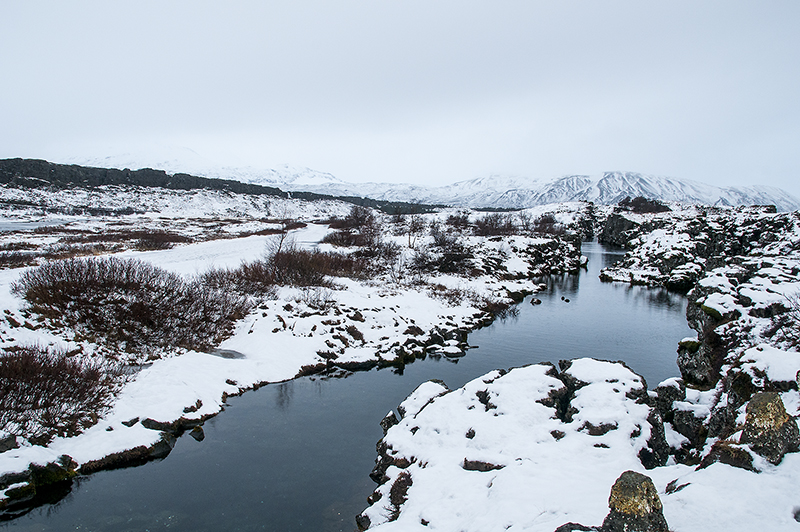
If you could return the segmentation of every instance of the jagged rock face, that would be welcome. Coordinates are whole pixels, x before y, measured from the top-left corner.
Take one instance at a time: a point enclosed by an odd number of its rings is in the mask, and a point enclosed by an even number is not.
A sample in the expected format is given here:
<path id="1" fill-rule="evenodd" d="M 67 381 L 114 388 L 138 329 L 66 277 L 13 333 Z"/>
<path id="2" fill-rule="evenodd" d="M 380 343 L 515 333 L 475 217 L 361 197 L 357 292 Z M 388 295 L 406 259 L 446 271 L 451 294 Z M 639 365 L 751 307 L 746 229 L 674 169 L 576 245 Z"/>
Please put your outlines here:
<path id="1" fill-rule="evenodd" d="M 737 257 L 754 253 L 765 254 L 779 253 L 792 246 L 791 232 L 798 221 L 798 213 L 775 213 L 763 207 L 728 209 L 697 207 L 692 209 L 654 215 L 637 215 L 616 212 L 608 216 L 599 237 L 600 241 L 628 247 L 630 251 L 620 263 L 603 270 L 602 278 L 606 280 L 667 287 L 677 290 L 686 291 L 709 270 L 721 266 L 731 266 L 742 260 Z"/>
<path id="2" fill-rule="evenodd" d="M 637 236 L 640 229 L 640 224 L 618 213 L 613 213 L 607 219 L 598 238 L 600 242 L 608 243 L 625 248 L 628 243 L 633 237 Z"/>
<path id="3" fill-rule="evenodd" d="M 678 353 L 677 364 L 683 379 L 689 385 L 701 388 L 707 388 L 713 385 L 718 379 L 718 375 L 714 368 L 713 361 L 708 349 L 701 348 L 695 351 L 690 351 L 679 349 Z"/>
<path id="4" fill-rule="evenodd" d="M 620 476 L 612 487 L 609 502 L 610 512 L 600 529 L 604 532 L 668 532 L 668 526 L 663 514 L 661 502 L 654 484 L 649 477 L 633 471 L 626 471 Z"/>
<path id="5" fill-rule="evenodd" d="M 796 421 L 787 414 L 783 402 L 778 394 L 773 392 L 763 392 L 755 395 L 747 405 L 745 426 L 740 440 L 741 444 L 749 444 L 752 450 L 761 455 L 774 464 L 780 463 L 787 452 L 796 452 L 800 443 L 800 435 Z"/>

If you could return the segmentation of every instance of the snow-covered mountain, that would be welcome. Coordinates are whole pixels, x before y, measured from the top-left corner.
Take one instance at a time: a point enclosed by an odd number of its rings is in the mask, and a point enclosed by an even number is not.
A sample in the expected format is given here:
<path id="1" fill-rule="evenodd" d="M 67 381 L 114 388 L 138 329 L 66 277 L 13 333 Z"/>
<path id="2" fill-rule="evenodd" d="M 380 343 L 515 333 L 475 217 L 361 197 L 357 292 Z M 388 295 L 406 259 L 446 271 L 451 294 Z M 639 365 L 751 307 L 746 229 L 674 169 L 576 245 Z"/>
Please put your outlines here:
<path id="1" fill-rule="evenodd" d="M 244 182 L 276 187 L 290 191 L 306 191 L 339 196 L 360 196 L 378 200 L 442 204 L 478 208 L 526 208 L 550 203 L 585 200 L 601 204 L 615 204 L 626 197 L 642 196 L 653 199 L 686 203 L 731 206 L 762 204 L 772 204 L 782 211 L 800 210 L 800 201 L 782 189 L 768 186 L 732 187 L 720 187 L 683 179 L 648 175 L 632 172 L 606 172 L 601 175 L 572 175 L 550 179 L 537 179 L 521 176 L 491 175 L 437 187 L 409 184 L 383 183 L 352 183 L 341 180 L 331 174 L 301 167 L 283 166 L 271 169 L 223 166 L 207 159 L 187 148 L 171 148 L 146 150 L 145 154 L 130 152 L 112 156 L 89 158 L 73 158 L 64 162 L 89 166 L 136 169 L 146 167 L 163 170 L 169 173 L 185 173 L 208 178 L 234 179 Z"/>
<path id="2" fill-rule="evenodd" d="M 737 187 L 719 187 L 691 181 L 629 172 L 607 172 L 599 176 L 574 175 L 548 180 L 537 180 L 528 178 L 493 175 L 460 182 L 441 187 L 425 187 L 417 185 L 369 183 L 357 184 L 338 182 L 331 182 L 302 189 L 326 194 L 339 195 L 360 195 L 380 200 L 416 202 L 432 204 L 444 204 L 469 207 L 524 208 L 551 203 L 574 201 L 592 201 L 599 204 L 615 204 L 626 197 L 642 196 L 653 199 L 686 203 L 731 206 L 761 204 L 774 204 L 781 211 L 800 210 L 800 201 L 781 189 L 767 186 Z"/>

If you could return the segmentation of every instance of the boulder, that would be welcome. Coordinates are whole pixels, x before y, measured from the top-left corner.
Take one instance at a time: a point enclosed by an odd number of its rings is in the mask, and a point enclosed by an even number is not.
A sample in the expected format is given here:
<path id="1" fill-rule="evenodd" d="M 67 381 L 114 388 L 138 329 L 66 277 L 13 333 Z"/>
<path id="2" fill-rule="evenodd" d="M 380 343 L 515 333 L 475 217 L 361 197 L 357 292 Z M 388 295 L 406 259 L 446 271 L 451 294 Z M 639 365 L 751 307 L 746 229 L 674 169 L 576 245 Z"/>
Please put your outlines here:
<path id="1" fill-rule="evenodd" d="M 692 447 L 700 449 L 705 443 L 707 435 L 707 429 L 704 425 L 704 418 L 696 416 L 692 410 L 687 410 L 676 408 L 673 411 L 672 426 L 676 431 L 690 440 Z"/>
<path id="2" fill-rule="evenodd" d="M 657 396 L 655 404 L 664 422 L 671 422 L 673 417 L 673 403 L 676 401 L 684 401 L 686 396 L 686 388 L 681 379 L 673 379 L 660 384 L 654 391 Z"/>
<path id="3" fill-rule="evenodd" d="M 666 465 L 670 455 L 670 448 L 666 438 L 662 417 L 656 409 L 652 409 L 647 419 L 651 427 L 650 436 L 647 442 L 647 446 L 643 448 L 639 451 L 638 456 L 643 466 L 647 469 L 651 469 Z"/>
<path id="4" fill-rule="evenodd" d="M 16 435 L 10 435 L 0 439 L 0 453 L 13 449 L 18 448 L 19 446 Z"/>
<path id="5" fill-rule="evenodd" d="M 746 448 L 742 446 L 725 440 L 714 442 L 709 452 L 702 460 L 697 469 L 702 469 L 707 467 L 714 463 L 718 462 L 732 466 L 752 471 L 756 471 L 753 465 L 753 458 Z"/>
<path id="6" fill-rule="evenodd" d="M 796 452 L 800 446 L 800 433 L 795 419 L 788 415 L 780 395 L 774 392 L 763 392 L 754 395 L 746 407 L 746 421 L 740 441 L 741 444 L 748 444 L 752 450 L 774 464 L 780 463 L 787 452 Z"/>
<path id="7" fill-rule="evenodd" d="M 663 515 L 661 502 L 654 484 L 648 476 L 632 471 L 626 471 L 617 480 L 612 487 L 609 499 L 610 512 L 605 519 L 601 528 L 602 532 L 668 532 L 668 525 Z"/>
<path id="8" fill-rule="evenodd" d="M 389 411 L 380 422 L 381 427 L 384 435 L 385 436 L 389 428 L 399 423 L 397 417 L 393 411 Z"/>
<path id="9" fill-rule="evenodd" d="M 568 523 L 557 528 L 555 532 L 668 532 L 668 526 L 663 514 L 662 505 L 656 489 L 650 477 L 633 471 L 626 471 L 617 479 L 612 488 L 609 498 L 609 513 L 600 527 L 589 527 L 576 523 Z"/>

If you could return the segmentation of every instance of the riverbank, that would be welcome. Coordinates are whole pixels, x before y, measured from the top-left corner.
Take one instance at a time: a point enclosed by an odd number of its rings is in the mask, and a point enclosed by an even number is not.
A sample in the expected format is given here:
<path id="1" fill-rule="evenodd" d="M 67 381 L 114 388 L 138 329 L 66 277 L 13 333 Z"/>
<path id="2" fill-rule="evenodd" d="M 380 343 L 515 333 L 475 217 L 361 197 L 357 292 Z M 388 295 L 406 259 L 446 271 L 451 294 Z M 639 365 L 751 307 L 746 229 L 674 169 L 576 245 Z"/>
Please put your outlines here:
<path id="1" fill-rule="evenodd" d="M 603 279 L 627 283 L 690 287 L 687 320 L 698 335 L 681 341 L 678 362 L 682 378 L 668 379 L 647 392 L 626 367 L 587 359 L 564 363 L 559 369 L 544 365 L 485 375 L 452 392 L 431 383 L 417 389 L 383 425 L 389 427 L 380 445 L 374 478 L 380 485 L 357 520 L 361 529 L 383 530 L 599 530 L 608 511 L 608 494 L 615 479 L 628 469 L 651 477 L 670 530 L 795 530 L 800 516 L 793 486 L 800 477 L 798 418 L 800 414 L 797 296 L 800 286 L 800 214 L 778 214 L 766 209 L 716 209 L 691 207 L 660 214 L 611 214 L 604 238 L 631 249 L 622 262 L 605 270 Z"/>
<path id="2" fill-rule="evenodd" d="M 540 287 L 534 279 L 543 267 L 550 271 L 574 269 L 580 265 L 580 249 L 556 237 L 536 237 L 513 235 L 498 239 L 463 234 L 463 244 L 473 258 L 473 275 L 434 273 L 412 283 L 393 269 L 378 278 L 364 279 L 335 278 L 329 287 L 280 287 L 272 299 L 260 300 L 251 313 L 237 324 L 231 336 L 210 352 L 176 350 L 146 364 L 125 380 L 110 409 L 78 436 L 53 438 L 46 446 L 32 444 L 23 438 L 4 437 L 7 449 L 0 454 L 0 467 L 7 503 L 31 498 L 31 464 L 57 464 L 63 477 L 131 464 L 167 455 L 178 434 L 188 430 L 201 434 L 202 422 L 225 408 L 226 398 L 269 382 L 273 383 L 332 368 L 362 369 L 379 365 L 400 365 L 416 358 L 431 356 L 458 357 L 464 355 L 466 332 L 492 321 L 484 306 L 490 301 L 506 304 Z M 177 246 L 172 249 L 146 252 L 122 251 L 116 257 L 141 260 L 188 278 L 210 268 L 237 267 L 242 261 L 257 260 L 274 237 L 253 235 Z M 23 301 L 10 295 L 9 288 L 20 272 L 12 269 L 0 272 L 7 318 L 0 333 L 6 348 L 28 344 L 53 345 L 91 357 L 99 349 L 66 330 L 52 330 L 27 311 Z M 334 249 L 320 241 L 333 230 L 324 224 L 310 223 L 289 233 L 299 249 Z M 387 234 L 385 238 L 401 246 L 409 241 L 407 234 Z M 425 223 L 444 223 L 449 214 L 429 215 Z M 417 244 L 432 242 L 432 236 L 419 234 Z M 566 210 L 565 226 L 578 209 Z"/>

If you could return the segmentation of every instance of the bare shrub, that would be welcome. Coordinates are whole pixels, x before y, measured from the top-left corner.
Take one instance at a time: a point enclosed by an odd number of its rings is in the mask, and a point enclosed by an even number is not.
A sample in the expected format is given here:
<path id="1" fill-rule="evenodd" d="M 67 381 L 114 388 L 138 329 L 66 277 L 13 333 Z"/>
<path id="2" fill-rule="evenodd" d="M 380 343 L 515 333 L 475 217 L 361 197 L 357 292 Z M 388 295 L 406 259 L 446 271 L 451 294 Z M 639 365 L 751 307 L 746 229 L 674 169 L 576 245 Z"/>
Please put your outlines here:
<path id="1" fill-rule="evenodd" d="M 117 373 L 113 368 L 77 357 L 70 357 L 65 351 L 34 346 L 21 346 L 0 357 L 0 431 L 24 437 L 35 443 L 46 444 L 55 436 L 73 436 L 96 422 L 98 414 L 109 405 Z"/>
<path id="2" fill-rule="evenodd" d="M 639 195 L 638 197 L 632 199 L 627 197 L 620 201 L 618 205 L 635 213 L 658 213 L 672 211 L 669 207 L 655 199 L 648 199 Z"/>
<path id="3" fill-rule="evenodd" d="M 550 213 L 545 213 L 533 220 L 531 230 L 533 233 L 540 234 L 563 235 L 566 231 L 564 227 L 558 223 L 554 215 Z"/>
<path id="4" fill-rule="evenodd" d="M 524 210 L 517 213 L 517 217 L 519 224 L 520 230 L 524 233 L 530 233 L 532 230 L 533 222 L 533 218 L 530 212 Z"/>
<path id="5" fill-rule="evenodd" d="M 329 310 L 335 303 L 332 291 L 323 287 L 303 287 L 295 300 L 296 302 L 302 303 L 310 308 L 321 311 Z"/>
<path id="6" fill-rule="evenodd" d="M 456 273 L 463 272 L 469 269 L 470 265 L 469 260 L 473 257 L 464 244 L 459 234 L 443 230 L 440 224 L 433 224 L 431 228 L 431 235 L 433 238 L 433 245 L 435 253 L 431 253 L 428 257 L 430 260 L 428 264 L 430 269 L 434 269 L 444 273 Z M 422 259 L 425 255 L 419 255 L 418 258 Z"/>
<path id="7" fill-rule="evenodd" d="M 367 245 L 367 241 L 361 234 L 347 230 L 340 230 L 329 233 L 323 237 L 321 242 L 340 247 L 358 247 Z"/>
<path id="8" fill-rule="evenodd" d="M 369 270 L 368 261 L 362 258 L 336 253 L 315 250 L 299 249 L 291 247 L 270 255 L 264 262 L 265 269 L 271 277 L 273 284 L 297 286 L 330 286 L 332 282 L 326 277 L 331 276 L 361 278 L 365 277 Z"/>
<path id="9" fill-rule="evenodd" d="M 479 236 L 497 236 L 514 234 L 517 230 L 511 215 L 499 213 L 490 213 L 475 221 L 475 234 Z"/>
<path id="10" fill-rule="evenodd" d="M 354 325 L 347 325 L 346 330 L 351 337 L 358 341 L 363 342 L 364 338 L 363 333 Z"/>
<path id="11" fill-rule="evenodd" d="M 191 238 L 174 233 L 170 233 L 163 231 L 144 231 L 135 233 L 138 237 L 135 243 L 135 248 L 140 251 L 170 249 L 176 243 L 187 243 L 191 242 Z"/>
<path id="12" fill-rule="evenodd" d="M 423 217 L 419 215 L 411 215 L 407 225 L 408 241 L 408 248 L 414 248 L 419 237 L 424 234 L 426 227 L 426 223 Z"/>
<path id="13" fill-rule="evenodd" d="M 771 323 L 765 332 L 766 337 L 772 337 L 791 348 L 796 348 L 800 347 L 800 295 L 796 294 L 797 295 L 787 296 L 786 306 L 787 310 L 776 315 L 771 318 Z"/>
<path id="14" fill-rule="evenodd" d="M 35 254 L 18 251 L 9 251 L 5 252 L 0 252 L 0 269 L 9 268 L 16 268 L 30 266 L 36 264 L 36 256 Z"/>
<path id="15" fill-rule="evenodd" d="M 439 223 L 433 223 L 430 228 L 430 234 L 433 240 L 433 246 L 445 250 L 454 250 L 463 248 L 463 244 L 459 233 L 445 230 Z"/>
<path id="16" fill-rule="evenodd" d="M 409 269 L 415 272 L 425 272 L 430 270 L 435 259 L 428 247 L 421 247 L 414 250 L 410 257 L 408 264 Z"/>
<path id="17" fill-rule="evenodd" d="M 342 219 L 334 219 L 329 222 L 329 227 L 340 230 L 329 234 L 322 241 L 339 246 L 354 246 L 372 248 L 379 247 L 382 241 L 383 233 L 380 221 L 370 208 L 354 205 L 348 215 Z"/>
<path id="18" fill-rule="evenodd" d="M 175 233 L 161 230 L 142 230 L 138 231 L 130 230 L 124 230 L 122 231 L 105 231 L 97 233 L 87 232 L 79 232 L 61 239 L 61 243 L 70 244 L 107 243 L 132 242 L 134 247 L 140 250 L 150 250 L 169 249 L 176 243 L 188 243 L 192 241 L 189 237 Z"/>
<path id="19" fill-rule="evenodd" d="M 257 261 L 250 263 L 244 263 L 235 269 L 221 268 L 210 269 L 199 276 L 198 282 L 207 287 L 220 291 L 237 293 L 241 295 L 249 295 L 264 299 L 275 299 L 277 295 L 277 288 L 272 275 L 264 261 Z"/>
<path id="20" fill-rule="evenodd" d="M 4 252 L 11 251 L 31 251 L 37 249 L 37 246 L 28 242 L 9 242 L 4 244 L 0 245 L 0 251 Z"/>
<path id="21" fill-rule="evenodd" d="M 145 354 L 157 349 L 179 348 L 208 350 L 231 333 L 235 321 L 244 317 L 250 307 L 246 298 L 222 292 L 195 282 L 186 282 L 178 275 L 138 260 L 111 258 L 72 259 L 50 262 L 24 273 L 12 287 L 12 292 L 27 301 L 31 310 L 51 320 L 51 324 L 69 327 L 88 338 L 131 353 Z"/>
<path id="22" fill-rule="evenodd" d="M 465 211 L 461 211 L 460 213 L 454 214 L 449 215 L 445 222 L 447 225 L 463 229 L 469 227 L 469 214 Z"/>
<path id="23" fill-rule="evenodd" d="M 281 242 L 280 248 L 271 250 L 264 259 L 249 263 L 245 263 L 234 269 L 212 269 L 202 274 L 199 279 L 200 283 L 213 289 L 266 298 L 273 298 L 277 296 L 276 286 L 321 287 L 332 287 L 331 277 L 365 278 L 370 270 L 369 260 L 360 257 L 316 250 L 299 249 L 290 243 Z"/>

